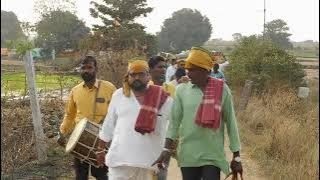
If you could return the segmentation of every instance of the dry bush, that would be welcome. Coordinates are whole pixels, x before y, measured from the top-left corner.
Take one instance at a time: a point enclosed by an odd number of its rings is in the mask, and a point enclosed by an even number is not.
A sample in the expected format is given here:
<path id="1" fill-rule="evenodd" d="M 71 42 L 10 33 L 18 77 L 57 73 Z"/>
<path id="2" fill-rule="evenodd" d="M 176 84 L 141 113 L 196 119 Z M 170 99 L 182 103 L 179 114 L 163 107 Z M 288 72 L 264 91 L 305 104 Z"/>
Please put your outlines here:
<path id="1" fill-rule="evenodd" d="M 319 158 L 318 154 L 319 148 L 318 142 L 319 134 L 318 116 L 319 106 L 310 100 L 301 100 L 296 96 L 296 92 L 287 90 L 279 90 L 273 93 L 265 94 L 259 97 L 252 97 L 246 110 L 237 114 L 241 125 L 241 134 L 245 144 L 250 147 L 249 154 L 260 160 L 265 169 L 270 171 L 266 173 L 271 175 L 270 179 L 315 179 L 319 176 L 318 167 Z M 257 133 L 257 124 L 263 124 L 263 133 Z"/>
<path id="2" fill-rule="evenodd" d="M 3 155 L 1 165 L 1 171 L 4 173 L 8 173 L 12 172 L 27 162 L 31 161 L 36 159 L 35 143 L 35 139 L 33 131 L 32 119 L 32 115 L 29 101 L 24 101 L 21 100 L 17 101 L 13 101 L 1 102 L 2 110 L 2 122 L 1 124 L 4 131 L 1 138 L 2 142 L 2 150 Z M 48 138 L 52 138 L 58 134 L 58 130 L 63 114 L 63 110 L 64 104 L 61 100 L 51 100 L 40 102 L 43 123 L 42 124 L 45 134 Z"/>
<path id="3" fill-rule="evenodd" d="M 109 51 L 104 54 L 99 55 L 96 57 L 98 62 L 98 78 L 109 81 L 114 84 L 117 88 L 121 87 L 122 85 L 123 78 L 127 70 L 128 63 L 128 59 L 129 60 L 138 56 L 141 56 L 140 52 L 136 50 L 123 50 L 125 51 L 120 51 L 112 52 L 114 51 Z"/>

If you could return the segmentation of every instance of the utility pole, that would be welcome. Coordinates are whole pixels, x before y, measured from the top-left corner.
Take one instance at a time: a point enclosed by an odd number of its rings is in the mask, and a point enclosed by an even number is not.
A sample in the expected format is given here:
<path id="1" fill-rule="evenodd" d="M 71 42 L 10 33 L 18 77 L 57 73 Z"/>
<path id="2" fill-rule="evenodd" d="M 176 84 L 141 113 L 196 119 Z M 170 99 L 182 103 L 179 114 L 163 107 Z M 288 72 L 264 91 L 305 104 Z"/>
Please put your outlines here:
<path id="1" fill-rule="evenodd" d="M 264 0 L 264 18 L 263 31 L 263 40 L 265 37 L 265 33 L 266 19 L 266 0 Z"/>

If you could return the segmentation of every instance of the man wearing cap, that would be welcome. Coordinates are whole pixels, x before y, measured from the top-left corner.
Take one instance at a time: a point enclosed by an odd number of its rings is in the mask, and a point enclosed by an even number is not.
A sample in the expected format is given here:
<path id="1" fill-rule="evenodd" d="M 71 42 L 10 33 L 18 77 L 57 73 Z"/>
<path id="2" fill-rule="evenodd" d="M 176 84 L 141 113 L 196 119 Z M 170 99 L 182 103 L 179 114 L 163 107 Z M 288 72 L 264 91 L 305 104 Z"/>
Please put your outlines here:
<path id="1" fill-rule="evenodd" d="M 177 62 L 177 69 L 180 68 L 184 69 L 185 67 L 185 59 L 178 59 Z"/>
<path id="2" fill-rule="evenodd" d="M 103 166 L 104 162 L 109 168 L 109 180 L 151 180 L 157 168 L 150 166 L 160 154 L 162 150 L 168 121 L 172 103 L 172 99 L 160 86 L 148 85 L 150 78 L 148 63 L 142 60 L 135 60 L 129 64 L 128 70 L 123 83 L 123 87 L 119 89 L 113 94 L 105 120 L 99 133 L 99 145 L 97 155 L 97 160 L 99 165 Z M 106 156 L 104 150 L 107 146 L 109 150 Z"/>
<path id="3" fill-rule="evenodd" d="M 214 61 L 210 52 L 203 48 L 199 47 L 193 47 L 186 61 L 185 67 L 188 71 L 188 75 L 191 80 L 189 83 L 183 83 L 176 88 L 176 94 L 171 113 L 170 121 L 166 136 L 165 148 L 157 160 L 153 164 L 160 164 L 164 161 L 169 158 L 174 150 L 174 141 L 179 137 L 179 142 L 177 150 L 177 156 L 178 164 L 181 169 L 183 180 L 220 180 L 220 170 L 225 174 L 229 174 L 229 166 L 224 153 L 224 128 L 226 127 L 230 143 L 229 147 L 233 154 L 233 158 L 231 162 L 231 168 L 233 175 L 242 174 L 242 167 L 240 157 L 240 143 L 235 113 L 232 100 L 232 96 L 229 88 L 222 80 L 210 77 L 210 72 L 213 67 Z"/>

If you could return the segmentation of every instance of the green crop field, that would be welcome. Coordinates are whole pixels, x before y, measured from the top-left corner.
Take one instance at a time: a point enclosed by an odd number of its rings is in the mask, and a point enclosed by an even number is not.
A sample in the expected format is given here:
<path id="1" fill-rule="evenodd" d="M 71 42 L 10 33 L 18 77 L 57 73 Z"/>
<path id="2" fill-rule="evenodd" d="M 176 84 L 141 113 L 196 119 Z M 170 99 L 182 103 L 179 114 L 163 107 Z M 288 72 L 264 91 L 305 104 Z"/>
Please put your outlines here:
<path id="1" fill-rule="evenodd" d="M 63 76 L 55 74 L 50 74 L 36 73 L 36 87 L 41 89 L 48 90 L 52 90 L 56 89 L 72 87 L 82 81 L 81 80 L 80 77 L 76 75 L 63 75 Z M 5 90 L 8 91 L 23 91 L 25 88 L 26 84 L 25 73 L 4 73 L 2 77 L 2 82 Z"/>

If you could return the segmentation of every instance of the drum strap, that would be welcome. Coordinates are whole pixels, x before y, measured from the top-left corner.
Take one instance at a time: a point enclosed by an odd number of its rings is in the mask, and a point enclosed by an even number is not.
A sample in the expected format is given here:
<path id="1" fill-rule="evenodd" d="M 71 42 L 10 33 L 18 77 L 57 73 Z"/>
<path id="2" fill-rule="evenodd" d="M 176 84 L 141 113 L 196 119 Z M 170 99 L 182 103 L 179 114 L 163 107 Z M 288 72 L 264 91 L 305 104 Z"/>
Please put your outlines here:
<path id="1" fill-rule="evenodd" d="M 93 121 L 96 117 L 96 109 L 97 99 L 100 87 L 101 83 L 100 79 L 99 81 L 98 79 L 98 87 L 96 92 L 95 95 L 93 109 Z"/>

